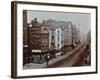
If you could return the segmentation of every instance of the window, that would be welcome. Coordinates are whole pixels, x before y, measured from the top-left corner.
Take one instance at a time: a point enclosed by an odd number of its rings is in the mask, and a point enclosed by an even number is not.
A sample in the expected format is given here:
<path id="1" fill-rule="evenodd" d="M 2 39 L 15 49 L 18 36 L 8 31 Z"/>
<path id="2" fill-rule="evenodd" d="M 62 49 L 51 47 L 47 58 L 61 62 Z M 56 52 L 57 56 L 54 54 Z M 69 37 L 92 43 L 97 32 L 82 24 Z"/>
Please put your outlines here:
<path id="1" fill-rule="evenodd" d="M 48 45 L 46 45 L 46 48 L 48 48 Z"/>
<path id="2" fill-rule="evenodd" d="M 59 31 L 58 29 L 58 33 L 59 35 Z"/>
<path id="3" fill-rule="evenodd" d="M 44 40 L 42 40 L 42 43 L 44 43 Z"/>
<path id="4" fill-rule="evenodd" d="M 52 31 L 52 35 L 54 33 L 53 29 Z"/>
<path id="5" fill-rule="evenodd" d="M 59 49 L 59 44 L 57 45 L 58 47 Z"/>
<path id="6" fill-rule="evenodd" d="M 54 41 L 54 36 L 51 37 L 52 41 Z"/>
<path id="7" fill-rule="evenodd" d="M 52 29 L 51 32 L 53 36 L 55 32 L 55 29 Z"/>
<path id="8" fill-rule="evenodd" d="M 59 37 L 57 38 L 58 40 L 59 42 Z"/>
<path id="9" fill-rule="evenodd" d="M 40 35 L 37 35 L 37 38 L 40 38 Z"/>
<path id="10" fill-rule="evenodd" d="M 44 31 L 47 31 L 47 28 L 44 28 Z"/>

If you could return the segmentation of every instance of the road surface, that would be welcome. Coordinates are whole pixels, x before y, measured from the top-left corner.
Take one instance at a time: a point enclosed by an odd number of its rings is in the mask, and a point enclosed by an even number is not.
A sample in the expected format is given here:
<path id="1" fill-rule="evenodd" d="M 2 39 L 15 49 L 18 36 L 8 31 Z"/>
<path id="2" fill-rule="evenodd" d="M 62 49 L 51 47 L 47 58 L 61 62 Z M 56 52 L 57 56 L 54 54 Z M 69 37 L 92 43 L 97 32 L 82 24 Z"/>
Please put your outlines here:
<path id="1" fill-rule="evenodd" d="M 49 65 L 45 67 L 47 68 L 51 68 L 52 66 L 52 68 L 57 67 L 68 67 L 75 66 L 79 65 L 77 62 L 79 62 L 80 58 L 84 59 L 83 58 L 85 57 L 86 53 L 84 52 L 86 48 L 86 46 L 82 44 L 83 45 L 80 45 L 70 52 L 60 57 L 59 59 L 52 63 L 49 62 Z M 77 65 L 75 65 L 76 63 L 77 63 Z M 80 61 L 80 63 L 81 63 L 81 62 Z"/>

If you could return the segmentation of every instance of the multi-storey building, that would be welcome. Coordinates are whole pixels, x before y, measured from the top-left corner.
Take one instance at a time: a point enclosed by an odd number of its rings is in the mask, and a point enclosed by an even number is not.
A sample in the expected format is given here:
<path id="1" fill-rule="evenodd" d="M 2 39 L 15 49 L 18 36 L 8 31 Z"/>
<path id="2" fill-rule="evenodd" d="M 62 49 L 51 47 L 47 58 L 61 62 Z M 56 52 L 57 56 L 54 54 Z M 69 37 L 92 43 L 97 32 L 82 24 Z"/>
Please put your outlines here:
<path id="1" fill-rule="evenodd" d="M 49 44 L 49 48 L 54 49 L 61 49 L 62 45 L 61 44 L 61 28 L 50 28 L 49 31 L 50 29 L 49 41 L 50 39 Z"/>
<path id="2" fill-rule="evenodd" d="M 29 38 L 29 46 L 30 48 L 29 49 L 30 53 L 35 52 L 41 52 L 41 27 L 37 20 L 37 18 L 34 19 L 34 21 L 33 19 L 29 25 L 29 30 L 28 28 L 29 32 L 29 36 L 28 34 Z"/>
<path id="3" fill-rule="evenodd" d="M 72 25 L 73 27 L 72 26 L 73 37 L 72 37 L 73 39 L 73 43 L 78 44 L 80 41 L 80 33 L 76 26 L 77 25 Z"/>
<path id="4" fill-rule="evenodd" d="M 49 49 L 49 30 L 47 26 L 48 25 L 46 25 L 42 23 L 41 26 L 41 51 L 43 52 L 47 52 Z"/>
<path id="5" fill-rule="evenodd" d="M 29 27 L 29 40 L 30 52 L 33 53 L 37 52 L 41 53 L 39 52 L 44 52 L 48 51 L 49 47 L 48 48 L 49 44 L 48 46 L 49 41 L 49 37 L 48 28 L 47 26 L 43 24 L 38 22 L 36 18 L 33 20 L 32 21 Z"/>
<path id="6" fill-rule="evenodd" d="M 73 43 L 73 32 L 72 28 L 73 30 L 72 22 L 56 21 L 51 19 L 50 19 L 46 21 L 45 20 L 45 24 L 47 24 L 49 28 L 49 40 L 50 38 L 49 44 L 49 48 L 58 49 L 60 49 L 65 46 L 72 45 Z"/>
<path id="7" fill-rule="evenodd" d="M 70 22 L 60 22 L 62 23 L 61 27 L 62 25 L 62 47 L 65 46 L 72 45 L 72 23 Z"/>

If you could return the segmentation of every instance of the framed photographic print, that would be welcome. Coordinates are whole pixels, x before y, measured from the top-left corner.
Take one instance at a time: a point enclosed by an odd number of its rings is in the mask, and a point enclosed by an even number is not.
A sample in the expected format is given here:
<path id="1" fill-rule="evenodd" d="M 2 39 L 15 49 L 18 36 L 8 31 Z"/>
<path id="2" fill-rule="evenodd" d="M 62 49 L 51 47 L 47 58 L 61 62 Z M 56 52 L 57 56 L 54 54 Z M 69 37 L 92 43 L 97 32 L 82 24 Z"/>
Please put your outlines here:
<path id="1" fill-rule="evenodd" d="M 14 78 L 38 77 L 57 76 L 71 75 L 80 74 L 86 74 L 97 73 L 97 6 L 76 5 L 66 4 L 46 3 L 31 2 L 13 1 L 11 4 L 11 32 L 11 60 L 11 77 Z"/>

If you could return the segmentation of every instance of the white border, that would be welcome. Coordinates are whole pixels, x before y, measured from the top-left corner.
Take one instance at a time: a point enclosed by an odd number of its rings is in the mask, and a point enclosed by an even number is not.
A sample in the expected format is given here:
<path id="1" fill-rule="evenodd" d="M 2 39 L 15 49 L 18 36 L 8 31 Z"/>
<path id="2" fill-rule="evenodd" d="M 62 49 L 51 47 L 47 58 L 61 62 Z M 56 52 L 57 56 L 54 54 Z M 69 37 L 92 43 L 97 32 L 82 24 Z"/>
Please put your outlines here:
<path id="1" fill-rule="evenodd" d="M 95 54 L 96 50 L 95 46 L 96 42 L 96 25 L 95 27 L 96 23 L 96 11 L 95 9 L 87 8 L 83 8 L 67 7 L 52 6 L 40 5 L 33 5 L 21 4 L 17 4 L 17 76 L 30 76 L 41 75 L 56 74 L 71 73 L 75 73 L 88 72 L 92 72 L 96 71 L 96 52 Z M 23 22 L 22 20 L 23 16 L 22 11 L 24 10 L 37 10 L 52 11 L 56 11 L 71 12 L 76 12 L 87 13 L 91 13 L 91 36 L 92 34 L 91 39 L 91 49 L 92 47 L 91 54 L 91 66 L 83 67 L 74 67 L 60 68 L 54 69 L 56 68 L 49 69 L 51 68 L 47 69 L 48 68 L 44 69 L 33 69 L 27 70 L 29 69 L 25 70 L 23 68 Z"/>

